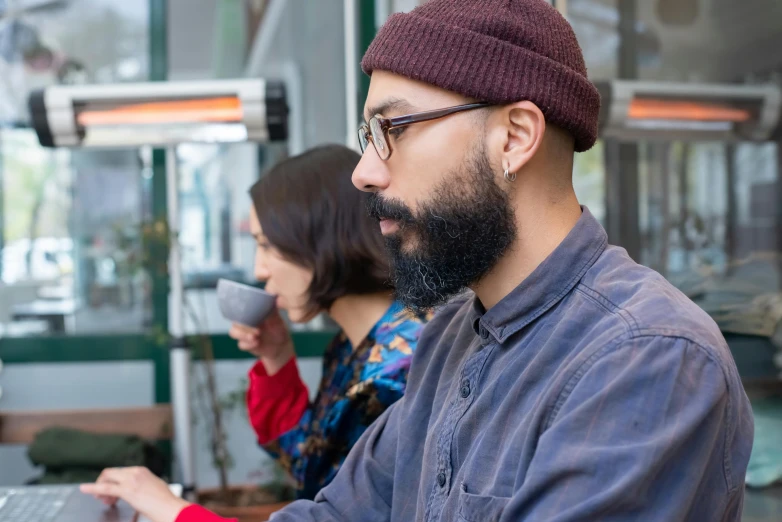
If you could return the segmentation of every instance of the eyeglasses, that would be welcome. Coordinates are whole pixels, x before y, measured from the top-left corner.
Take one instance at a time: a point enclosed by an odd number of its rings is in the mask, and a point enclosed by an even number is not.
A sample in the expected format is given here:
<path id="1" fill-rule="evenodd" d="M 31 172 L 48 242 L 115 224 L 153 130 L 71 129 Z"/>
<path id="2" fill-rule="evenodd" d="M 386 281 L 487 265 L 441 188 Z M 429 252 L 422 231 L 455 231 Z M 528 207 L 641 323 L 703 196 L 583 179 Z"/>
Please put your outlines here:
<path id="1" fill-rule="evenodd" d="M 359 143 L 362 154 L 366 151 L 370 142 L 374 145 L 378 155 L 383 161 L 388 160 L 392 152 L 388 132 L 392 129 L 442 118 L 457 113 L 491 106 L 489 102 L 478 102 L 446 108 L 390 118 L 384 118 L 380 115 L 376 115 L 370 119 L 368 123 L 360 126 L 358 131 Z"/>

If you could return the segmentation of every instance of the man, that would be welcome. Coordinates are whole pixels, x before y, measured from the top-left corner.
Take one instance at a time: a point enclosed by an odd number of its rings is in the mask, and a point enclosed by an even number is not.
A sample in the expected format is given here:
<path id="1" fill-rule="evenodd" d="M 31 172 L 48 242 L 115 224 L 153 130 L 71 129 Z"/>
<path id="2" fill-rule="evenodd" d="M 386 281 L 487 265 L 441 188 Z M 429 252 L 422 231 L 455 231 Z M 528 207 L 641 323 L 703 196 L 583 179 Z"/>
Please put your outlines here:
<path id="1" fill-rule="evenodd" d="M 375 38 L 361 65 L 372 78 L 360 138 L 365 153 L 353 176 L 354 185 L 373 194 L 369 211 L 378 220 L 392 256 L 397 294 L 412 308 L 440 307 L 418 341 L 405 396 L 378 419 L 355 446 L 332 483 L 311 502 L 297 502 L 273 517 L 273 521 L 560 521 L 737 521 L 741 518 L 744 479 L 753 433 L 751 410 L 726 343 L 712 320 L 659 275 L 634 263 L 623 250 L 607 246 L 605 232 L 587 209 L 579 206 L 571 182 L 574 153 L 589 149 L 596 142 L 599 95 L 587 79 L 582 53 L 567 22 L 543 0 L 432 0 L 411 13 L 393 15 Z"/>
<path id="2" fill-rule="evenodd" d="M 751 411 L 728 347 L 713 321 L 659 275 L 634 263 L 623 250 L 607 246 L 605 232 L 587 209 L 579 207 L 571 181 L 574 151 L 585 151 L 596 142 L 599 95 L 587 79 L 582 54 L 569 24 L 543 0 L 432 0 L 410 13 L 391 16 L 361 62 L 371 81 L 360 138 L 366 151 L 352 178 L 358 188 L 374 193 L 370 213 L 378 218 L 393 258 L 395 288 L 411 307 L 438 307 L 468 286 L 473 292 L 445 304 L 421 336 L 405 397 L 378 420 L 353 450 L 334 482 L 311 503 L 296 503 L 273 520 L 510 521 L 739 521 L 741 516 L 744 480 L 753 434 Z M 453 107 L 460 108 L 420 117 L 422 112 Z"/>

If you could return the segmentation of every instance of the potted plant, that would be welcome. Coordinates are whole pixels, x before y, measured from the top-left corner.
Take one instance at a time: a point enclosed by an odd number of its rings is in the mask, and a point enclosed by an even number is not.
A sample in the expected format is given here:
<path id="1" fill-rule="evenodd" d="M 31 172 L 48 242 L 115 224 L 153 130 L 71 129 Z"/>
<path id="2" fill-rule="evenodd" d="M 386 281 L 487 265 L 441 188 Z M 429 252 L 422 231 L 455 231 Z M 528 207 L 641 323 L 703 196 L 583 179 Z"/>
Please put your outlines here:
<path id="1" fill-rule="evenodd" d="M 199 348 L 204 365 L 205 385 L 197 388 L 202 395 L 200 403 L 207 405 L 209 426 L 209 446 L 214 466 L 218 472 L 219 480 L 219 487 L 199 490 L 197 494 L 199 503 L 222 516 L 237 519 L 241 522 L 255 522 L 267 520 L 270 515 L 294 499 L 294 489 L 285 472 L 276 463 L 270 471 L 259 470 L 256 474 L 257 484 L 232 485 L 228 484 L 228 471 L 233 466 L 234 460 L 229 451 L 224 426 L 225 414 L 235 410 L 245 412 L 244 404 L 248 384 L 246 379 L 242 380 L 238 389 L 221 398 L 217 391 L 214 368 L 214 354 L 211 341 L 208 335 L 199 335 L 191 340 L 192 346 Z"/>

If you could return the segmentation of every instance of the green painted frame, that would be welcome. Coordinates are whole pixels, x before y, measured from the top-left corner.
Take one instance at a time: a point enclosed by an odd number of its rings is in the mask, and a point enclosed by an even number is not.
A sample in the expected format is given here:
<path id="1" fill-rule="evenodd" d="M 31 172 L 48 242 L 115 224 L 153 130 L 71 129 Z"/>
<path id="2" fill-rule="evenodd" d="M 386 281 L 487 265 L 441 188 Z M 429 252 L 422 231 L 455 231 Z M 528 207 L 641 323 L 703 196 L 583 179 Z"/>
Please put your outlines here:
<path id="1" fill-rule="evenodd" d="M 168 359 L 168 346 L 160 344 L 151 337 L 139 334 L 119 334 L 107 336 L 75 336 L 7 338 L 0 340 L 0 352 L 4 364 L 59 363 L 130 361 Z M 335 332 L 321 331 L 293 332 L 294 343 L 298 357 L 320 357 L 328 343 L 333 339 Z M 219 360 L 233 360 L 250 359 L 254 357 L 238 349 L 235 341 L 225 334 L 210 335 L 215 357 Z M 194 359 L 199 361 L 200 357 L 196 351 Z"/>
<path id="2" fill-rule="evenodd" d="M 375 0 L 360 0 L 359 5 L 358 24 L 359 60 L 362 58 L 374 38 L 376 34 L 375 7 Z M 359 82 L 357 106 L 359 115 L 363 115 L 364 106 L 368 93 L 370 81 L 370 77 L 363 73 L 360 68 L 360 62 L 353 66 L 358 68 Z"/>
<path id="3" fill-rule="evenodd" d="M 149 42 L 150 62 L 149 81 L 166 81 L 168 73 L 168 0 L 149 0 Z M 136 341 L 154 362 L 155 403 L 169 403 L 171 399 L 170 380 L 170 364 L 168 351 L 144 335 L 141 341 Z M 166 163 L 166 149 L 152 149 L 152 220 L 167 219 L 167 192 L 165 167 Z M 153 330 L 168 331 L 168 297 L 169 281 L 167 276 L 152 274 L 152 285 Z M 168 259 L 168 249 L 157 247 L 152 254 L 154 265 Z"/>

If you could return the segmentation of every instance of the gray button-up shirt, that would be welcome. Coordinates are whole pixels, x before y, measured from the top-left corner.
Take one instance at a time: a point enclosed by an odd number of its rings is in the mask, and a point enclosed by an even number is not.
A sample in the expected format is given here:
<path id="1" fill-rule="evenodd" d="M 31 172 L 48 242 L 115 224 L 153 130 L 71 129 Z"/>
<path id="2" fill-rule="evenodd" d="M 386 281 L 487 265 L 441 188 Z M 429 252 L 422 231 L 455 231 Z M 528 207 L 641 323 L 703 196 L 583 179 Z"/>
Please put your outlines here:
<path id="1" fill-rule="evenodd" d="M 740 521 L 745 475 L 754 432 L 750 406 L 727 345 L 713 321 L 660 275 L 633 262 L 622 249 L 607 246 L 605 231 L 585 208 L 580 221 L 554 253 L 497 305 L 486 312 L 474 295 L 457 299 L 439 311 L 420 337 L 405 397 L 382 415 L 353 449 L 334 481 L 312 502 L 298 501 L 276 516 L 274 521 L 535 521 Z"/>

